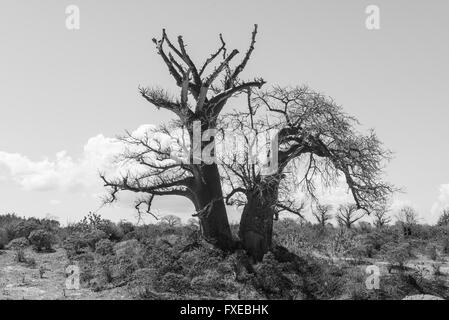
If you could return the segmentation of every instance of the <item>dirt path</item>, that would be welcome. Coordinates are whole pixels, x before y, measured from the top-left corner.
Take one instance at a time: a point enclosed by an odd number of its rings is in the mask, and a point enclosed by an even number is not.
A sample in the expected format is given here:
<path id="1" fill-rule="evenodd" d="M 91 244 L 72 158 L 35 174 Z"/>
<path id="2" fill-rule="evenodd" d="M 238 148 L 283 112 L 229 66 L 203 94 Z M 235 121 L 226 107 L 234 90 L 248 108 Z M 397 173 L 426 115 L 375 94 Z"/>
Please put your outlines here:
<path id="1" fill-rule="evenodd" d="M 75 300 L 115 300 L 132 299 L 124 288 L 120 288 L 96 292 L 86 288 L 74 291 L 65 291 L 65 269 L 68 264 L 68 260 L 63 249 L 59 248 L 53 253 L 36 253 L 29 249 L 25 253 L 27 258 L 33 258 L 36 262 L 36 266 L 28 266 L 23 263 L 17 263 L 15 260 L 15 251 L 0 251 L 0 300 L 10 299 L 13 300 Z M 39 270 L 42 265 L 46 270 L 41 280 Z"/>

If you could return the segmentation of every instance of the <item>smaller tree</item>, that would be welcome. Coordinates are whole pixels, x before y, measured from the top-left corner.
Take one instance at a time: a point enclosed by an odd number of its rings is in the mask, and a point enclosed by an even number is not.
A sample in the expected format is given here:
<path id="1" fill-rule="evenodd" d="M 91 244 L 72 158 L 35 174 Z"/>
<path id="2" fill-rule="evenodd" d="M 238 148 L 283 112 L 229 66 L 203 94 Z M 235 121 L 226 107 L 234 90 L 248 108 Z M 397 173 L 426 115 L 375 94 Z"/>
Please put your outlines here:
<path id="1" fill-rule="evenodd" d="M 444 209 L 437 223 L 438 226 L 449 226 L 449 207 Z"/>
<path id="2" fill-rule="evenodd" d="M 54 237 L 51 233 L 44 230 L 36 230 L 32 232 L 31 233 L 28 239 L 30 242 L 34 247 L 36 251 L 40 252 L 44 250 L 46 251 L 50 251 L 52 249 L 52 245 L 55 241 Z"/>
<path id="3" fill-rule="evenodd" d="M 3 249 L 8 243 L 8 234 L 6 229 L 0 228 L 0 249 Z"/>
<path id="4" fill-rule="evenodd" d="M 196 218 L 189 218 L 187 222 L 187 225 L 191 227 L 198 228 L 200 227 L 199 220 Z"/>
<path id="5" fill-rule="evenodd" d="M 397 215 L 397 219 L 402 228 L 404 236 L 410 236 L 412 233 L 412 227 L 418 223 L 418 214 L 414 208 L 410 206 L 404 206 L 404 207 L 400 209 L 399 213 Z"/>
<path id="6" fill-rule="evenodd" d="M 374 220 L 374 224 L 377 228 L 381 228 L 387 225 L 391 222 L 391 217 L 389 217 L 388 212 L 389 212 L 389 208 L 387 204 L 383 204 L 376 208 L 373 212 Z"/>
<path id="7" fill-rule="evenodd" d="M 316 218 L 319 225 L 324 228 L 325 227 L 327 222 L 332 219 L 332 215 L 331 212 L 333 208 L 332 205 L 329 205 L 317 204 L 313 210 L 312 211 L 313 216 Z"/>
<path id="8" fill-rule="evenodd" d="M 179 216 L 171 215 L 166 215 L 161 219 L 161 223 L 168 225 L 170 227 L 176 227 L 181 225 L 181 218 L 177 217 Z"/>
<path id="9" fill-rule="evenodd" d="M 361 219 L 364 215 L 363 213 L 359 214 L 357 212 L 359 209 L 356 204 L 352 204 L 350 203 L 348 204 L 339 206 L 337 215 L 336 217 L 339 224 L 346 227 L 346 228 L 350 229 L 354 223 Z"/>

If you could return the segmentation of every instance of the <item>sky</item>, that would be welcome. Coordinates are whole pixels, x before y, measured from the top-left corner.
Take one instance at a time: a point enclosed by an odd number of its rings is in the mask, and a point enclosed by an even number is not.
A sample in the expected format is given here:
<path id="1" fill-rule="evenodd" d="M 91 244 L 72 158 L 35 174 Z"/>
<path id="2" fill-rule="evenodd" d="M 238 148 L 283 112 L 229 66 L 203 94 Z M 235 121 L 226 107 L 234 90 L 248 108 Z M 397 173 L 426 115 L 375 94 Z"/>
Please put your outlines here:
<path id="1" fill-rule="evenodd" d="M 138 95 L 138 85 L 159 86 L 177 92 L 173 82 L 150 39 L 160 37 L 162 27 L 172 36 L 182 34 L 192 57 L 201 64 L 219 45 L 218 34 L 222 33 L 229 47 L 246 51 L 253 24 L 259 24 L 259 33 L 253 57 L 242 75 L 248 79 L 261 76 L 271 85 L 307 85 L 334 98 L 348 113 L 357 117 L 365 129 L 374 128 L 386 147 L 394 151 L 394 157 L 386 169 L 387 180 L 404 190 L 395 196 L 395 207 L 406 204 L 416 207 L 423 222 L 434 223 L 441 209 L 449 204 L 449 156 L 448 139 L 449 45 L 447 41 L 449 2 L 444 0 L 424 1 L 348 0 L 296 1 L 214 1 L 72 0 L 1 0 L 0 8 L 0 213 L 15 212 L 22 216 L 55 216 L 63 223 L 76 221 L 100 206 L 103 189 L 97 171 L 107 163 L 114 149 L 114 137 L 128 130 L 135 130 L 143 125 L 164 123 L 173 117 L 168 112 L 156 110 Z M 194 208 L 184 199 L 171 197 L 154 202 L 160 214 L 175 213 L 187 219 Z M 99 213 L 112 220 L 126 219 L 134 222 L 135 214 L 126 197 L 113 207 L 102 208 Z M 380 30 L 367 30 L 365 23 L 367 16 L 365 10 L 368 5 L 377 5 L 380 10 Z M 66 8 L 70 4 L 80 8 L 80 30 L 66 29 Z M 238 212 L 232 212 L 231 220 L 238 220 Z"/>

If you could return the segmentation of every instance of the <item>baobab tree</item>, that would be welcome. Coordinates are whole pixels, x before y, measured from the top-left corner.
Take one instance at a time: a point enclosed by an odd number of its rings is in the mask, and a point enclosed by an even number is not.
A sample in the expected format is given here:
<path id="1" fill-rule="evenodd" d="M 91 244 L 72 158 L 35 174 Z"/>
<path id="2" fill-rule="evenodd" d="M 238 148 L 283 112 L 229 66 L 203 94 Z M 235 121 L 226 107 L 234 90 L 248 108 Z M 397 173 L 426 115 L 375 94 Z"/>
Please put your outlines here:
<path id="1" fill-rule="evenodd" d="M 153 39 L 158 53 L 180 90 L 177 100 L 166 91 L 158 88 L 140 88 L 140 95 L 156 108 L 169 110 L 177 116 L 176 126 L 187 132 L 186 145 L 190 146 L 187 160 L 173 162 L 171 148 L 166 148 L 161 142 L 156 143 L 147 137 L 136 137 L 129 134 L 121 140 L 130 147 L 141 147 L 139 152 L 129 151 L 123 158 L 148 169 L 138 173 L 126 172 L 119 178 L 111 178 L 102 173 L 101 177 L 110 194 L 108 201 L 116 201 L 118 192 L 127 191 L 145 195 L 135 204 L 138 210 L 143 204 L 147 207 L 146 211 L 150 213 L 150 208 L 155 196 L 173 195 L 187 197 L 193 204 L 200 222 L 202 233 L 205 239 L 223 250 L 230 250 L 234 246 L 226 211 L 218 166 L 214 163 L 206 163 L 201 156 L 209 144 L 214 140 L 213 135 L 208 141 L 203 141 L 201 134 L 219 128 L 218 118 L 229 99 L 249 89 L 262 87 L 265 82 L 261 78 L 248 81 L 241 80 L 240 76 L 250 59 L 255 46 L 258 25 L 254 25 L 249 48 L 241 61 L 233 66 L 231 64 L 240 51 L 236 50 L 229 51 L 225 42 L 220 34 L 220 47 L 208 57 L 202 65 L 194 63 L 181 36 L 177 37 L 177 44 L 172 42 L 164 29 L 160 39 Z"/>
<path id="2" fill-rule="evenodd" d="M 349 204 L 341 205 L 338 208 L 338 212 L 336 217 L 339 224 L 346 227 L 346 228 L 351 229 L 354 223 L 363 218 L 365 212 L 364 212 L 360 214 L 357 205 L 350 203 Z"/>
<path id="3" fill-rule="evenodd" d="M 240 130 L 245 137 L 249 128 L 260 133 L 276 129 L 277 150 L 268 149 L 269 156 L 277 165 L 273 172 L 264 172 L 262 167 L 242 161 L 236 157 L 227 158 L 222 167 L 227 173 L 224 177 L 231 190 L 227 195 L 228 204 L 236 203 L 244 206 L 240 224 L 239 236 L 244 246 L 255 259 L 260 259 L 271 248 L 273 220 L 281 210 L 301 214 L 301 204 L 296 209 L 293 205 L 295 192 L 291 192 L 288 181 L 297 186 L 313 201 L 317 202 L 318 194 L 317 183 L 324 187 L 331 187 L 343 180 L 350 192 L 358 209 L 369 212 L 381 202 L 385 200 L 394 189 L 391 185 L 381 180 L 384 163 L 390 159 L 390 152 L 384 148 L 372 129 L 367 135 L 357 132 L 355 128 L 358 123 L 353 117 L 348 115 L 331 99 L 304 86 L 292 88 L 275 87 L 267 91 L 253 91 L 253 98 L 248 97 L 248 111 L 236 113 L 230 120 L 234 131 Z M 323 217 L 327 217 L 327 211 L 323 212 Z M 321 225 L 328 219 L 320 220 Z M 279 193 L 286 188 L 288 192 Z"/>
<path id="4" fill-rule="evenodd" d="M 311 210 L 314 217 L 315 217 L 319 225 L 323 228 L 325 227 L 328 222 L 332 219 L 332 215 L 331 212 L 333 208 L 333 206 L 328 204 L 327 205 L 321 204 L 316 204 L 315 208 Z"/>
<path id="5" fill-rule="evenodd" d="M 402 227 L 404 236 L 410 236 L 412 233 L 413 226 L 417 224 L 418 222 L 418 214 L 416 210 L 412 207 L 410 206 L 403 206 L 399 211 L 397 215 L 397 221 L 401 226 Z"/>
<path id="6" fill-rule="evenodd" d="M 163 217 L 162 216 L 161 223 L 165 224 L 170 227 L 175 227 L 180 226 L 182 222 L 181 223 L 181 218 L 175 215 L 167 215 Z"/>
<path id="7" fill-rule="evenodd" d="M 389 158 L 389 153 L 384 149 L 374 133 L 360 134 L 355 130 L 356 120 L 346 114 L 330 99 L 305 87 L 289 88 L 276 87 L 268 91 L 259 91 L 265 82 L 261 79 L 242 81 L 240 75 L 250 59 L 255 45 L 257 30 L 255 25 L 249 48 L 240 63 L 231 68 L 231 61 L 238 54 L 238 50 L 228 51 L 222 36 L 220 36 L 221 46 L 199 68 L 192 60 L 187 51 L 182 37 L 178 37 L 177 45 L 172 44 L 164 29 L 160 40 L 153 39 L 158 52 L 180 90 L 179 98 L 175 99 L 163 89 L 140 88 L 140 95 L 154 106 L 172 111 L 178 118 L 172 125 L 159 128 L 164 135 L 170 137 L 187 150 L 187 156 L 178 161 L 174 160 L 172 149 L 156 132 L 140 135 L 128 134 L 121 139 L 128 147 L 120 160 L 140 166 L 141 170 L 122 171 L 119 178 L 100 175 L 109 191 L 109 202 L 116 200 L 119 192 L 128 191 L 139 195 L 135 208 L 140 211 L 142 206 L 146 206 L 146 212 L 151 214 L 151 206 L 155 196 L 175 195 L 186 197 L 194 204 L 204 238 L 224 250 L 232 249 L 234 245 L 226 213 L 225 198 L 228 203 L 237 202 L 243 205 L 239 236 L 243 246 L 257 261 L 271 248 L 273 222 L 283 210 L 301 215 L 303 204 L 297 204 L 293 196 L 295 192 L 293 185 L 299 185 L 315 202 L 317 198 L 316 184 L 319 179 L 325 187 L 331 187 L 343 178 L 351 193 L 358 208 L 368 211 L 372 205 L 384 198 L 393 189 L 381 177 L 383 162 Z M 276 146 L 265 154 L 275 166 L 267 171 L 260 166 L 232 156 L 219 167 L 215 161 L 205 161 L 204 153 L 214 156 L 216 151 L 209 146 L 216 142 L 212 130 L 224 128 L 222 110 L 230 98 L 241 93 L 248 93 L 248 114 L 234 117 L 236 130 L 255 129 L 260 133 L 272 129 L 276 131 Z M 222 187 L 222 180 L 232 188 L 224 195 Z M 205 77 L 206 72 L 214 63 L 216 67 Z M 302 174 L 296 168 L 304 168 Z"/>
<path id="8" fill-rule="evenodd" d="M 389 205 L 385 203 L 384 203 L 379 206 L 373 210 L 374 224 L 377 228 L 381 228 L 390 223 L 392 219 L 390 218 L 388 214 L 390 209 L 389 210 Z"/>

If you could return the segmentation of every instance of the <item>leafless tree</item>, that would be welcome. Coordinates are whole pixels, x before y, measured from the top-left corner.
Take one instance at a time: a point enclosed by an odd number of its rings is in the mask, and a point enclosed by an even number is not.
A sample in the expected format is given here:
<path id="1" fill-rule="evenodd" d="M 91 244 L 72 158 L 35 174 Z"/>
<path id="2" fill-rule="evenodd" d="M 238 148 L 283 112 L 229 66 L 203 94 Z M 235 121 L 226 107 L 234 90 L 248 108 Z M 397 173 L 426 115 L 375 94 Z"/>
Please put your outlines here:
<path id="1" fill-rule="evenodd" d="M 285 88 L 275 87 L 268 91 L 253 91 L 253 98 L 248 98 L 248 113 L 238 112 L 230 122 L 234 124 L 234 130 L 256 129 L 259 133 L 273 130 L 277 130 L 278 149 L 270 155 L 277 158 L 278 166 L 274 173 L 264 174 L 260 167 L 248 164 L 235 157 L 227 160 L 223 166 L 228 173 L 224 178 L 231 187 L 228 197 L 228 203 L 244 204 L 239 234 L 245 248 L 257 259 L 261 258 L 271 247 L 272 221 L 277 215 L 279 208 L 300 213 L 293 206 L 282 204 L 279 200 L 284 197 L 293 205 L 292 197 L 295 193 L 285 183 L 286 179 L 294 181 L 293 185 L 299 186 L 313 201 L 317 201 L 317 183 L 326 188 L 334 186 L 343 179 L 351 192 L 357 208 L 369 212 L 379 203 L 385 200 L 394 189 L 391 185 L 382 180 L 383 165 L 390 159 L 390 152 L 384 148 L 372 129 L 368 134 L 362 134 L 356 131 L 357 120 L 343 112 L 341 107 L 331 99 L 306 87 Z M 279 190 L 288 189 L 281 198 Z"/>
<path id="2" fill-rule="evenodd" d="M 256 42 L 257 26 L 255 24 L 249 48 L 241 61 L 234 66 L 230 65 L 238 54 L 238 50 L 229 51 L 225 42 L 220 34 L 220 47 L 208 57 L 202 65 L 195 64 L 188 52 L 183 38 L 179 36 L 176 43 L 172 42 L 164 29 L 160 39 L 153 39 L 157 52 L 164 62 L 180 91 L 176 99 L 163 89 L 157 88 L 140 88 L 140 95 L 158 109 L 164 109 L 172 112 L 177 116 L 176 127 L 184 129 L 187 133 L 187 145 L 191 146 L 188 151 L 188 161 L 174 163 L 169 160 L 171 152 L 160 143 L 154 143 L 145 137 L 137 138 L 129 134 L 122 140 L 131 147 L 139 146 L 141 150 L 137 152 L 129 152 L 124 157 L 128 161 L 145 167 L 147 171 L 136 173 L 129 172 L 118 178 L 111 178 L 102 173 L 101 177 L 110 194 L 108 201 L 116 201 L 118 192 L 129 191 L 144 196 L 135 203 L 138 210 L 143 206 L 147 207 L 146 212 L 151 213 L 150 207 L 155 196 L 177 195 L 190 199 L 194 205 L 204 238 L 221 249 L 230 250 L 234 246 L 226 211 L 218 167 L 216 163 L 209 164 L 196 157 L 199 148 L 199 155 L 214 140 L 196 142 L 195 135 L 195 125 L 199 120 L 201 132 L 219 128 L 218 117 L 229 99 L 251 88 L 260 88 L 265 83 L 263 79 L 248 81 L 241 80 L 240 76 L 251 57 Z M 165 133 L 170 134 L 171 128 Z"/>
<path id="3" fill-rule="evenodd" d="M 384 203 L 379 206 L 373 210 L 374 221 L 374 225 L 378 228 L 381 228 L 390 223 L 392 219 L 390 218 L 388 214 L 390 209 L 389 210 L 389 205 L 386 203 Z"/>
<path id="4" fill-rule="evenodd" d="M 332 219 L 332 215 L 331 212 L 333 208 L 332 205 L 330 205 L 316 204 L 315 208 L 313 208 L 312 212 L 313 216 L 317 219 L 318 224 L 323 228 L 325 227 L 328 222 Z"/>
<path id="5" fill-rule="evenodd" d="M 199 223 L 198 219 L 194 218 L 189 218 L 187 222 L 187 225 L 195 228 L 199 228 Z"/>
<path id="6" fill-rule="evenodd" d="M 181 225 L 181 218 L 175 215 L 167 215 L 163 217 L 162 216 L 161 223 L 165 224 L 170 227 L 176 227 Z"/>
<path id="7" fill-rule="evenodd" d="M 418 214 L 416 210 L 412 207 L 410 206 L 405 206 L 400 209 L 398 214 L 397 215 L 397 219 L 398 223 L 402 226 L 404 236 L 410 236 L 412 233 L 412 229 L 414 225 L 418 224 Z"/>
<path id="8" fill-rule="evenodd" d="M 346 228 L 351 229 L 354 223 L 363 218 L 365 212 L 361 213 L 358 213 L 358 209 L 357 205 L 350 203 L 348 204 L 339 206 L 337 215 L 336 217 L 339 224 L 346 227 Z"/>

